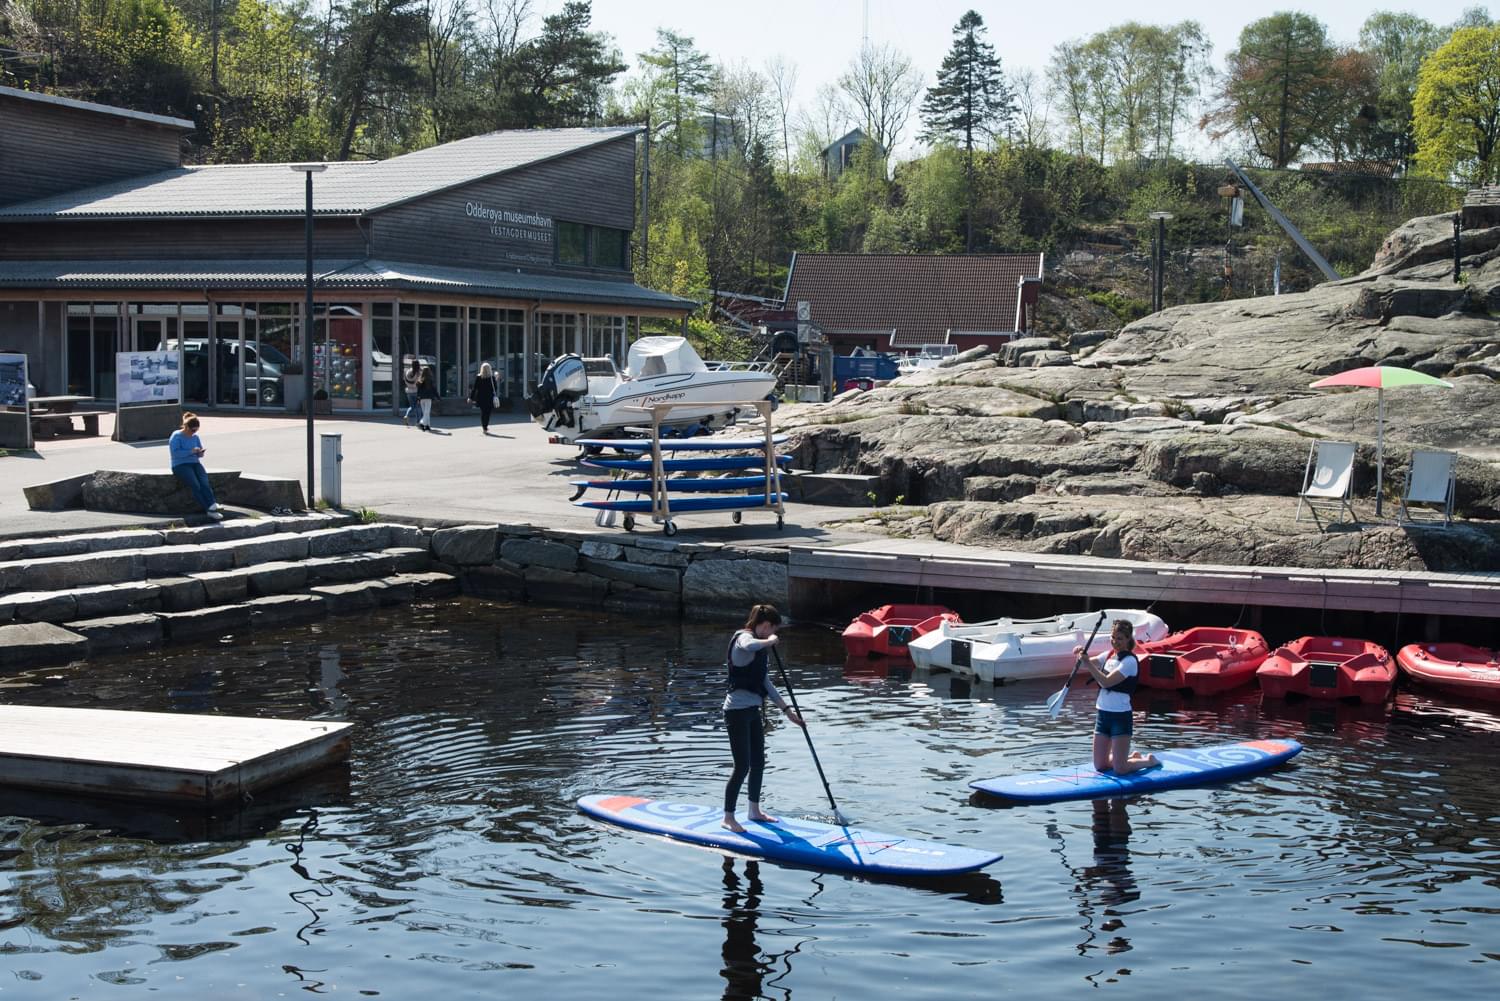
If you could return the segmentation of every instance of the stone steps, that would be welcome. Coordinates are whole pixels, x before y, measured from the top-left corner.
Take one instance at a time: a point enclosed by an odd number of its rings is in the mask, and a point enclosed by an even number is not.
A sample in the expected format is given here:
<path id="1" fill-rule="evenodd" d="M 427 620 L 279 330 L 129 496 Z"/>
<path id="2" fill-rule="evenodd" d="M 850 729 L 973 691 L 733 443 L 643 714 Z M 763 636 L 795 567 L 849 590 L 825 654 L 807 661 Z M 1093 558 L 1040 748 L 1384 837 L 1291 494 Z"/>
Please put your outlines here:
<path id="1" fill-rule="evenodd" d="M 218 637 L 227 634 L 315 621 L 326 616 L 367 611 L 380 607 L 455 596 L 461 592 L 458 578 L 444 572 L 402 572 L 355 582 L 317 585 L 302 593 L 268 595 L 178 612 L 141 612 L 56 623 L 25 623 L 0 626 L 0 669 L 30 667 L 65 663 L 87 656 Z"/>
<path id="2" fill-rule="evenodd" d="M 0 669 L 71 661 L 79 657 L 311 621 L 322 617 L 459 594 L 460 582 L 449 563 L 434 564 L 433 549 L 443 550 L 422 527 L 384 523 L 366 524 L 347 516 L 308 515 L 226 523 L 187 529 L 116 531 L 0 542 Z"/>

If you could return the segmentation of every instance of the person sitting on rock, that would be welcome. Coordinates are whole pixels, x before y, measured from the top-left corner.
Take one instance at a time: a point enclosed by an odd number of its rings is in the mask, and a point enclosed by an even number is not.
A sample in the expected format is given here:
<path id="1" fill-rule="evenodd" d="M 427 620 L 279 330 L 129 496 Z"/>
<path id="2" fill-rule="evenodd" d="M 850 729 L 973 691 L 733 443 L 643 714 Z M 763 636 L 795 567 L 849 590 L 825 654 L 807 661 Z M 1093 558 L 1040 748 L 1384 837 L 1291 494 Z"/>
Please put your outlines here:
<path id="1" fill-rule="evenodd" d="M 187 485 L 196 501 L 203 507 L 209 518 L 222 521 L 223 514 L 212 490 L 207 473 L 200 460 L 205 451 L 198 433 L 200 426 L 200 419 L 193 412 L 184 412 L 181 428 L 173 433 L 168 441 L 172 472 Z"/>

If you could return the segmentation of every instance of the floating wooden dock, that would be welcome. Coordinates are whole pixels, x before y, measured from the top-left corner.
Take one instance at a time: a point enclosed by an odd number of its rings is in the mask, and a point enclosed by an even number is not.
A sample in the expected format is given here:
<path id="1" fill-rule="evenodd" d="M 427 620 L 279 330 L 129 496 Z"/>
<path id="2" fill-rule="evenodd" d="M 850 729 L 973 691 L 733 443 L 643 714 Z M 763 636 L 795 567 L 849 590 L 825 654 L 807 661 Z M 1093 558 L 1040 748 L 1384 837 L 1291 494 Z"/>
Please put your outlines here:
<path id="1" fill-rule="evenodd" d="M 236 800 L 307 772 L 348 758 L 351 724 L 326 721 L 294 721 L 243 717 L 0 705 L 0 785 L 77 794 L 205 806 Z"/>
<path id="2" fill-rule="evenodd" d="M 1395 614 L 1500 617 L 1500 572 L 1433 573 L 1429 572 L 1174 564 L 986 549 L 927 540 L 880 539 L 827 548 L 795 546 L 790 549 L 788 567 L 793 605 L 821 603 L 806 589 L 852 582 L 960 590 L 994 591 L 1117 599 L 1148 604 L 1158 601 L 1347 610 Z"/>

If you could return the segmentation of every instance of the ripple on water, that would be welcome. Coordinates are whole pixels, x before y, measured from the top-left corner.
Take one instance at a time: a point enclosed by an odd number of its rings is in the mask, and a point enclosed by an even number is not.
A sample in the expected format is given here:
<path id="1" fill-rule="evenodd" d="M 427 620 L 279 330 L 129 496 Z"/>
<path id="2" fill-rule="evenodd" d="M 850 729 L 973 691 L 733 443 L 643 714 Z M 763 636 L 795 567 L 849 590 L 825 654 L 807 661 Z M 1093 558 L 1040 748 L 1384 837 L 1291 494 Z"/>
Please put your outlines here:
<path id="1" fill-rule="evenodd" d="M 65 819 L 0 818 L 0 940 L 18 997 L 89 996 L 92 981 L 118 994 L 270 996 L 304 990 L 418 998 L 437 989 L 463 998 L 511 993 L 673 998 L 858 996 L 947 999 L 993 993 L 1064 994 L 1086 984 L 1153 1001 L 1165 991 L 1244 997 L 1293 975 L 1299 991 L 1391 998 L 1432 988 L 1467 997 L 1493 987 L 1500 867 L 1493 762 L 1496 715 L 1402 692 L 1392 708 L 1263 703 L 1254 689 L 1207 701 L 1156 691 L 1138 697 L 1137 740 L 1163 748 L 1287 734 L 1308 748 L 1290 767 L 1229 785 L 1132 799 L 1007 808 L 970 802 L 968 780 L 1077 762 L 1088 756 L 1092 692 L 1079 690 L 1056 721 L 1043 706 L 1056 681 L 995 687 L 881 662 L 845 663 L 836 635 L 807 626 L 785 630 L 787 666 L 840 808 L 866 826 L 1001 850 L 1006 859 L 982 875 L 922 886 L 859 880 L 723 856 L 596 824 L 573 811 L 576 796 L 608 790 L 712 803 L 720 794 L 729 763 L 720 717 L 722 628 L 456 601 L 70 667 L 59 685 L 11 688 L 15 702 L 345 719 L 357 724 L 347 789 L 233 840 L 148 840 Z M 773 716 L 768 725 L 767 805 L 792 815 L 826 816 L 830 809 L 799 730 Z"/>

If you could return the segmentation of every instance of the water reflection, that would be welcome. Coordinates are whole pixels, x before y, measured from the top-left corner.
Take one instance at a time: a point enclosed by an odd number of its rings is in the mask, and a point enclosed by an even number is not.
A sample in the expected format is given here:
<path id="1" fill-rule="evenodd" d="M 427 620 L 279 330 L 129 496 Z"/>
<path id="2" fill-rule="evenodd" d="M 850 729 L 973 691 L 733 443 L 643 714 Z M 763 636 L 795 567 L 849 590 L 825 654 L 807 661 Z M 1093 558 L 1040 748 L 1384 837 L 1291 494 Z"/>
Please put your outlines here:
<path id="1" fill-rule="evenodd" d="M 721 974 L 725 982 L 723 996 L 726 1001 L 763 998 L 763 983 L 770 966 L 761 960 L 756 931 L 764 888 L 761 880 L 759 863 L 753 860 L 745 861 L 743 881 L 736 871 L 736 860 L 727 857 L 723 860 L 724 910 L 723 926 L 725 934 L 722 952 L 723 964 Z"/>
<path id="2" fill-rule="evenodd" d="M 1065 839 L 1055 824 L 1048 824 L 1048 835 L 1058 843 L 1054 849 L 1075 878 L 1073 892 L 1085 937 L 1076 947 L 1080 957 L 1101 951 L 1109 956 L 1132 951 L 1132 943 L 1124 933 L 1126 916 L 1135 911 L 1127 907 L 1140 899 L 1141 893 L 1131 866 L 1130 837 L 1132 832 L 1126 798 L 1091 800 L 1092 863 L 1074 866 L 1067 859 Z"/>

